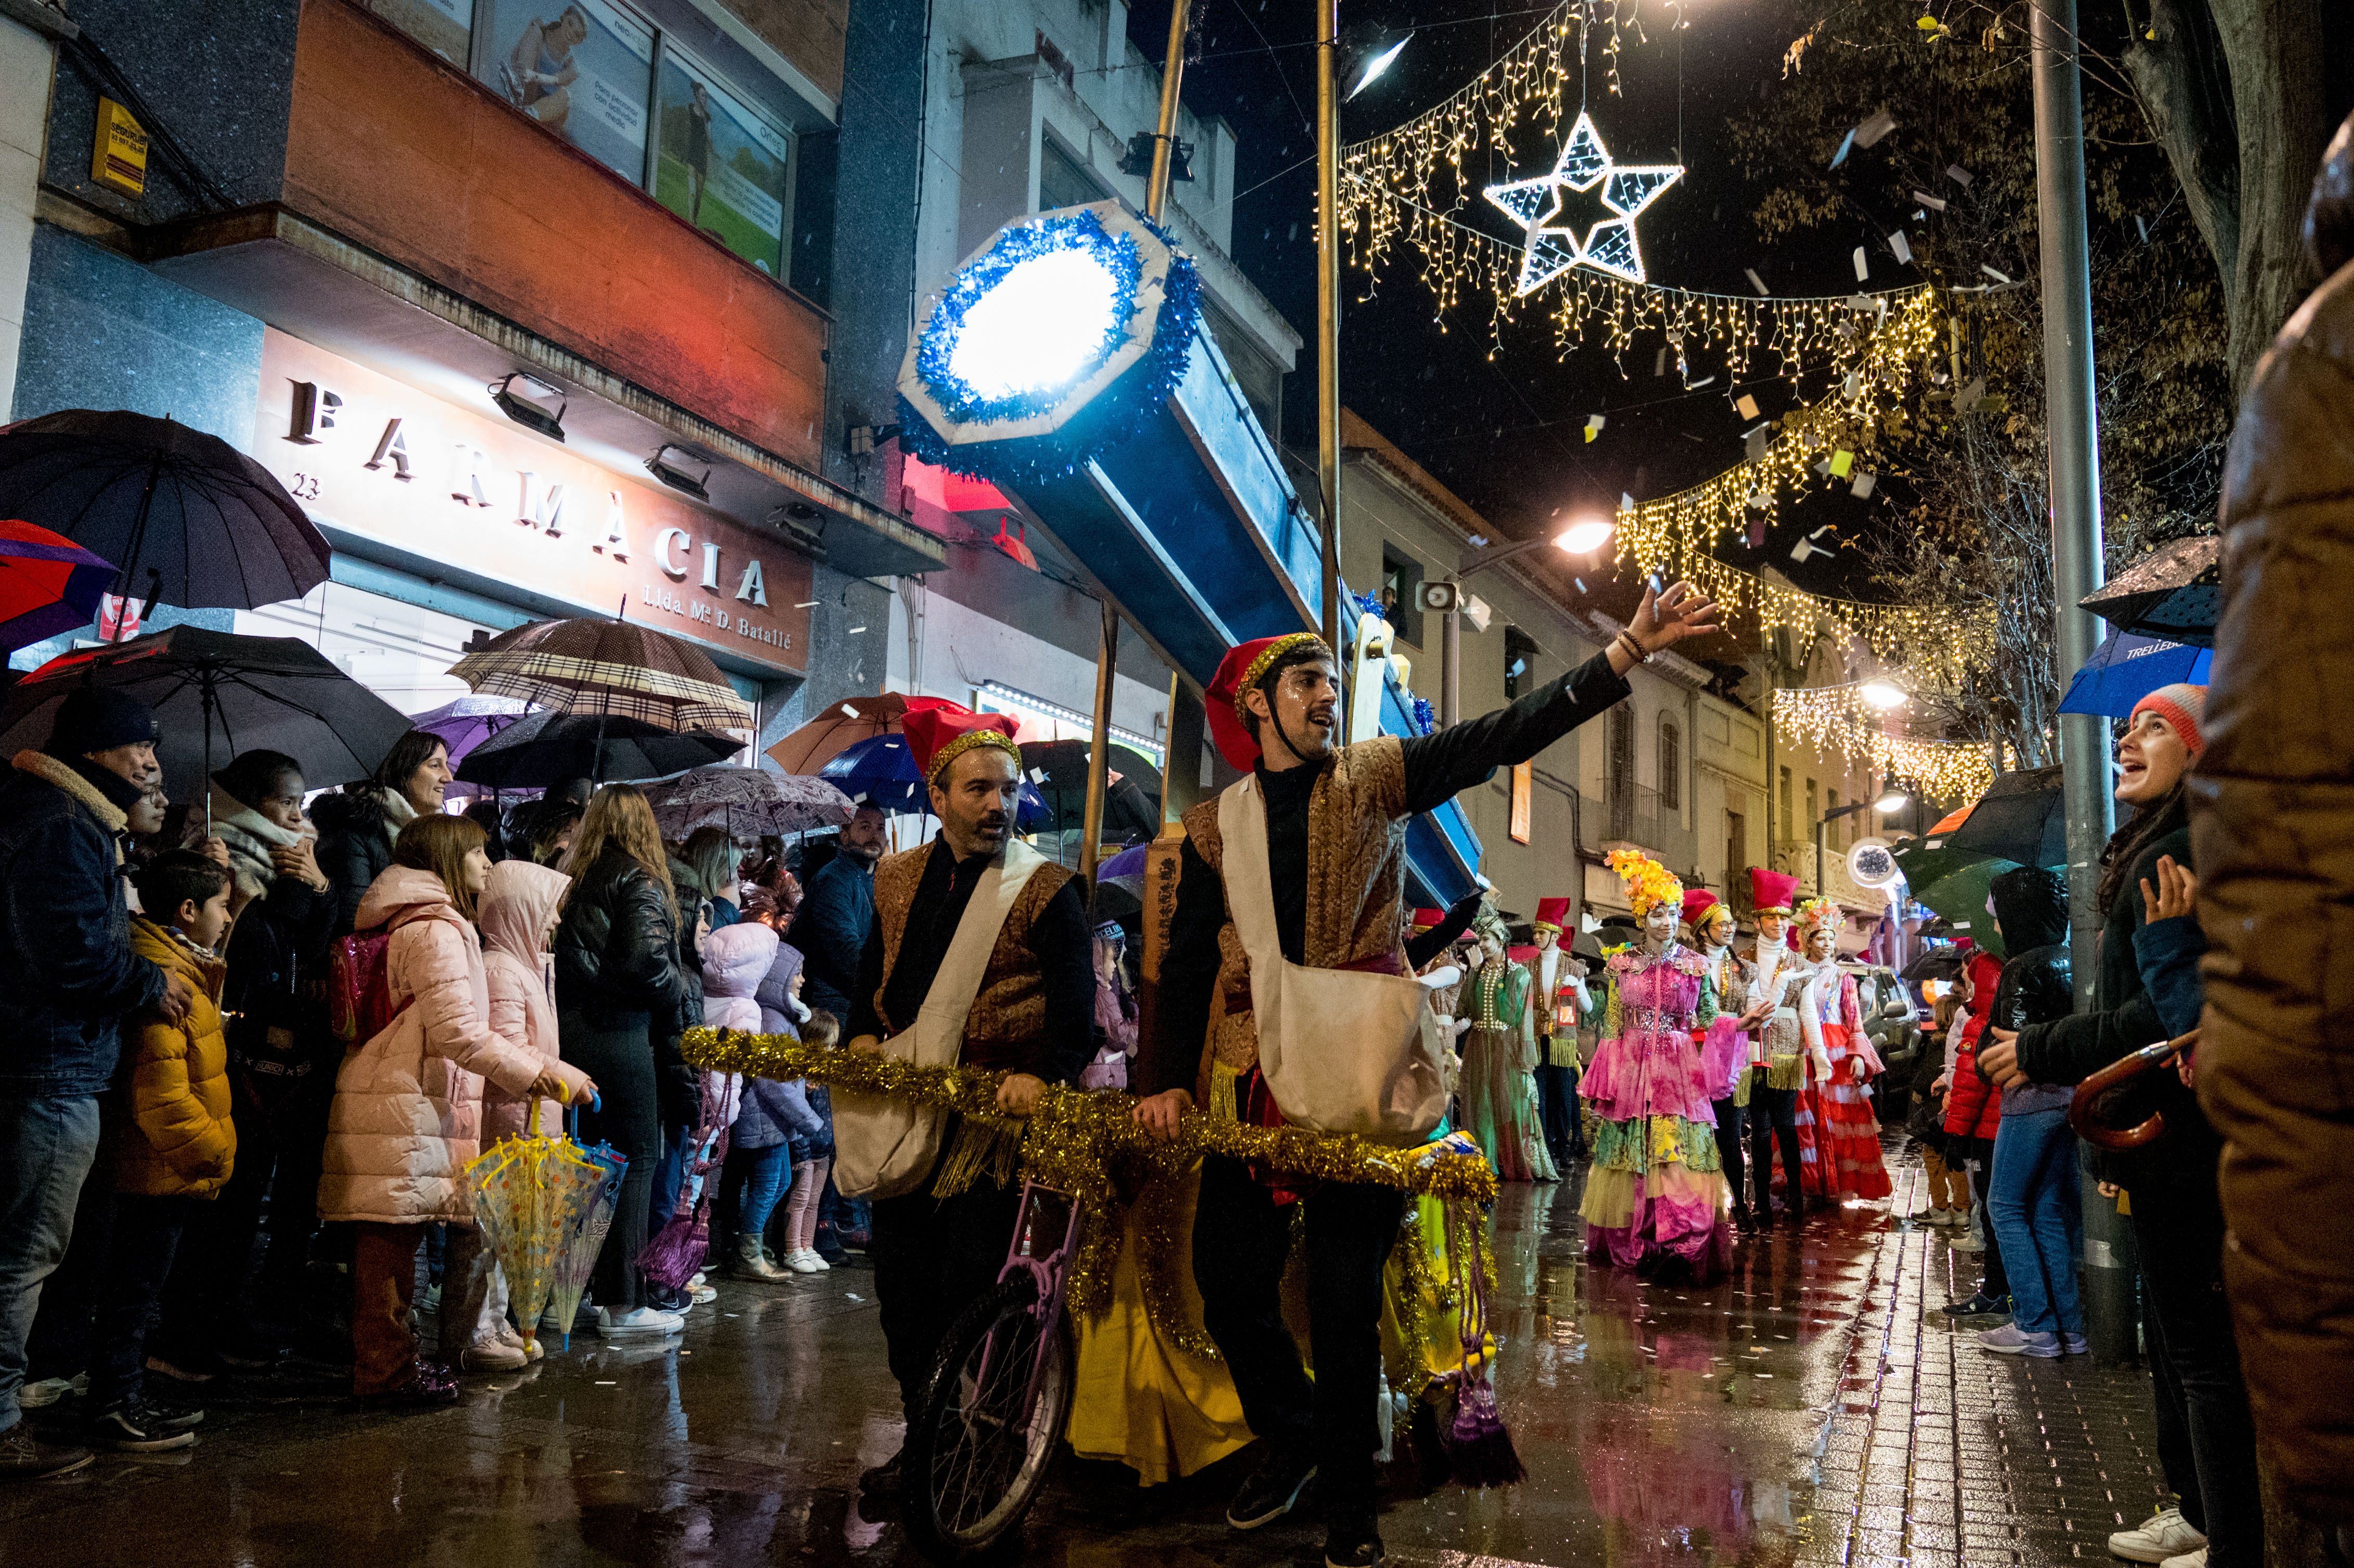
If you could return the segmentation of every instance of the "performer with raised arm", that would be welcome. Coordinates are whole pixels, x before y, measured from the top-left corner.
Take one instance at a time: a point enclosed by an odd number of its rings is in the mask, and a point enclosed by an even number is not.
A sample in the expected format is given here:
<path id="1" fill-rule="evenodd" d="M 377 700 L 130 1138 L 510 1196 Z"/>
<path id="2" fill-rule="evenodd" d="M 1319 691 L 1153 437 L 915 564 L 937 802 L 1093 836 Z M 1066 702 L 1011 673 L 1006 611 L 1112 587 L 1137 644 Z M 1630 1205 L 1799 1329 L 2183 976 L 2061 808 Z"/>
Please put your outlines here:
<path id="1" fill-rule="evenodd" d="M 958 1065 L 1006 1071 L 997 1105 L 1019 1116 L 1034 1110 L 1045 1083 L 1074 1083 L 1092 1058 L 1095 982 L 1090 933 L 1076 877 L 1012 837 L 1022 779 L 1014 719 L 948 705 L 907 714 L 903 727 L 941 828 L 930 844 L 883 859 L 875 874 L 875 929 L 864 948 L 846 1033 L 850 1045 L 933 1065 Z M 1020 1189 L 993 1180 L 954 1118 L 938 1110 L 837 1089 L 832 1096 L 836 1138 L 835 1181 L 845 1194 L 872 1197 L 875 1287 L 889 1361 L 909 1424 L 916 1422 L 939 1341 L 960 1311 L 996 1283 L 1019 1213 Z M 868 1493 L 893 1494 L 903 1485 L 898 1455 L 861 1477 Z"/>
<path id="2" fill-rule="evenodd" d="M 1406 967 L 1403 898 L 1405 820 L 1524 759 L 1629 694 L 1625 672 L 1686 636 L 1714 629 L 1713 607 L 1682 583 L 1644 599 L 1630 626 L 1601 654 L 1503 709 L 1427 736 L 1334 745 L 1341 694 L 1333 651 L 1307 632 L 1248 642 L 1229 652 L 1207 692 L 1208 724 L 1224 756 L 1249 777 L 1186 813 L 1176 903 L 1159 980 L 1157 1082 L 1134 1113 L 1150 1130 L 1173 1139 L 1180 1113 L 1201 1096 L 1212 1114 L 1256 1124 L 1351 1125 L 1407 1142 L 1434 1127 L 1444 1106 L 1427 1006 Z M 1264 1181 L 1239 1161 L 1205 1160 L 1193 1241 L 1206 1326 L 1232 1370 L 1251 1427 L 1267 1449 L 1227 1511 L 1235 1529 L 1259 1528 L 1288 1512 L 1311 1476 L 1320 1476 L 1329 1568 L 1369 1568 L 1383 1557 L 1375 1519 L 1383 1266 L 1400 1229 L 1403 1194 L 1378 1185 Z M 1282 1316 L 1278 1293 L 1296 1201 L 1305 1198 L 1310 1329 L 1318 1368 L 1311 1384 Z"/>

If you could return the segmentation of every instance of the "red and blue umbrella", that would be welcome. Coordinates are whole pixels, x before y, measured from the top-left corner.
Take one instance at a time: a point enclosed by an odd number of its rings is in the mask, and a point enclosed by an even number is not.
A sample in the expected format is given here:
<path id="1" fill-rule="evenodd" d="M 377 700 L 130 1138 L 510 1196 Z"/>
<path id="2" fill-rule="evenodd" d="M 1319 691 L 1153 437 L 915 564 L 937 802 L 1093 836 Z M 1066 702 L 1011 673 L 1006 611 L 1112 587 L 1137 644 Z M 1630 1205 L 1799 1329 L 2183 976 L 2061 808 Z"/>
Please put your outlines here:
<path id="1" fill-rule="evenodd" d="M 0 520 L 0 652 L 11 651 L 89 625 L 117 569 L 111 563 L 58 534 L 23 520 Z"/>
<path id="2" fill-rule="evenodd" d="M 2212 662 L 2212 649 L 2114 630 L 2087 659 L 2072 682 L 2059 712 L 2123 717 L 2129 715 L 2141 698 L 2167 685 L 2179 683 L 2206 683 Z"/>

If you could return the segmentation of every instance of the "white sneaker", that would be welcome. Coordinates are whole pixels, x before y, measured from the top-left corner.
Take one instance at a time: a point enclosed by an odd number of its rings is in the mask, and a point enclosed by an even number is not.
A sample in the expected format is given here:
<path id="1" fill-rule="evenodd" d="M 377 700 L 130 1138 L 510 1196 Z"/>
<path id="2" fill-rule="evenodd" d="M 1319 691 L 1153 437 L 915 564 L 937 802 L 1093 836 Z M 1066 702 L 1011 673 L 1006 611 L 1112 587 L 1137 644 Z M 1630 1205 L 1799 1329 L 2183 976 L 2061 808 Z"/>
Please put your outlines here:
<path id="1" fill-rule="evenodd" d="M 642 1306 L 619 1314 L 605 1307 L 597 1309 L 599 1333 L 605 1338 L 636 1338 L 665 1336 L 682 1331 L 684 1325 L 684 1317 Z"/>
<path id="2" fill-rule="evenodd" d="M 707 1283 L 705 1271 L 698 1269 L 691 1277 L 688 1283 L 690 1287 L 699 1290 L 705 1287 Z"/>
<path id="3" fill-rule="evenodd" d="M 828 1271 L 831 1266 L 814 1249 L 801 1249 L 788 1255 L 783 1265 L 796 1273 L 807 1275 Z"/>
<path id="4" fill-rule="evenodd" d="M 2167 1559 L 2160 1568 L 2206 1568 L 2209 1553 L 2204 1545 L 2195 1551 L 2185 1554 Z"/>
<path id="5" fill-rule="evenodd" d="M 2134 1529 L 2113 1533 L 2107 1542 L 2112 1553 L 2117 1557 L 2146 1563 L 2167 1564 L 2195 1550 L 2201 1553 L 2199 1568 L 2203 1568 L 2203 1554 L 2207 1538 L 2184 1520 L 2179 1508 L 2167 1508 Z"/>
<path id="6" fill-rule="evenodd" d="M 73 1379 L 53 1378 L 27 1383 L 20 1387 L 19 1404 L 25 1408 L 43 1408 L 55 1404 L 70 1393 L 79 1393 L 86 1390 L 86 1373 Z"/>
<path id="7" fill-rule="evenodd" d="M 715 1287 L 701 1283 L 702 1277 L 698 1274 L 687 1287 L 693 1302 L 697 1305 L 707 1304 L 716 1299 L 718 1292 Z"/>

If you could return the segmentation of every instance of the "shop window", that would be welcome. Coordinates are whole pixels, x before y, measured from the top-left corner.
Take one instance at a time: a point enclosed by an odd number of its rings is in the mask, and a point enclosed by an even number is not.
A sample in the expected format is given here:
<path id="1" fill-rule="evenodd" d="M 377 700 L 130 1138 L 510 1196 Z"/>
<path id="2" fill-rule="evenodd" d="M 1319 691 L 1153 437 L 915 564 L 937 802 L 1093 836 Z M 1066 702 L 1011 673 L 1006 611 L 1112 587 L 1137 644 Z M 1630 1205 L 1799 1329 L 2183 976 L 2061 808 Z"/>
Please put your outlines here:
<path id="1" fill-rule="evenodd" d="M 790 192 L 790 141 L 786 133 L 723 86 L 683 50 L 664 48 L 660 69 L 657 148 L 653 163 L 652 193 L 664 206 L 772 277 L 784 275 L 783 248 Z"/>
<path id="2" fill-rule="evenodd" d="M 1681 811 L 1681 747 L 1680 726 L 1672 721 L 1663 718 L 1659 726 L 1658 747 L 1659 791 L 1662 810 Z"/>
<path id="3" fill-rule="evenodd" d="M 1104 200 L 1108 194 L 1097 179 L 1076 158 L 1049 135 L 1042 138 L 1039 180 L 1039 211 L 1053 211 Z"/>
<path id="4" fill-rule="evenodd" d="M 657 198 L 663 206 L 772 278 L 787 279 L 793 167 L 791 132 L 620 0 L 365 0 L 371 8 L 446 58 L 464 58 L 470 35 L 473 75 L 512 106 Z"/>
<path id="5" fill-rule="evenodd" d="M 1504 632 L 1505 690 L 1507 701 L 1514 700 L 1533 689 L 1536 683 L 1534 662 L 1539 649 L 1534 640 L 1516 627 L 1507 626 Z"/>

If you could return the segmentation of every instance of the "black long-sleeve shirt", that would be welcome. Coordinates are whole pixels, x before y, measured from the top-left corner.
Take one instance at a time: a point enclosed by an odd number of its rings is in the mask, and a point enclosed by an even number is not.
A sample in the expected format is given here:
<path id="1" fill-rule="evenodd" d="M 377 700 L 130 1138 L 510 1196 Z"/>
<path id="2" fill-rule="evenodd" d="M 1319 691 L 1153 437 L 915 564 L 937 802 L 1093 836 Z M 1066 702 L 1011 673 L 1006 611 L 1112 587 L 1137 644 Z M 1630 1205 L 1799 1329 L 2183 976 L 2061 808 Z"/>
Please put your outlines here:
<path id="1" fill-rule="evenodd" d="M 1496 768 L 1527 761 L 1573 729 L 1628 696 L 1630 686 L 1609 665 L 1606 652 L 1503 708 L 1423 736 L 1402 739 L 1406 814 L 1431 810 L 1465 789 L 1485 781 Z M 1223 883 L 1187 837 L 1182 844 L 1177 899 L 1159 980 L 1158 1021 L 1161 1037 L 1148 1054 L 1155 1079 L 1146 1092 L 1193 1087 L 1221 963 L 1217 934 L 1227 919 Z M 1267 813 L 1270 881 L 1279 942 L 1286 959 L 1303 962 L 1310 795 L 1322 767 L 1302 766 L 1278 772 L 1257 770 Z"/>
<path id="2" fill-rule="evenodd" d="M 883 1013 L 903 1029 L 911 1025 L 928 995 L 976 886 L 993 858 L 983 853 L 959 860 L 942 839 L 936 837 L 926 861 L 894 967 L 885 980 L 881 922 L 873 923 L 861 954 L 855 994 L 852 997 L 844 1039 L 889 1033 Z M 1035 1044 L 1034 1062 L 1021 1068 L 1052 1083 L 1074 1083 L 1094 1056 L 1095 977 L 1091 940 L 1076 878 L 1055 892 L 1030 927 L 1030 946 L 1040 966 L 1045 1002 L 1045 1028 Z M 879 991 L 884 1001 L 880 1012 L 874 1001 Z"/>
<path id="3" fill-rule="evenodd" d="M 1485 889 L 1478 887 L 1449 907 L 1437 924 L 1425 933 L 1408 936 L 1405 944 L 1409 966 L 1417 972 L 1446 950 L 1469 929 L 1485 895 Z"/>

